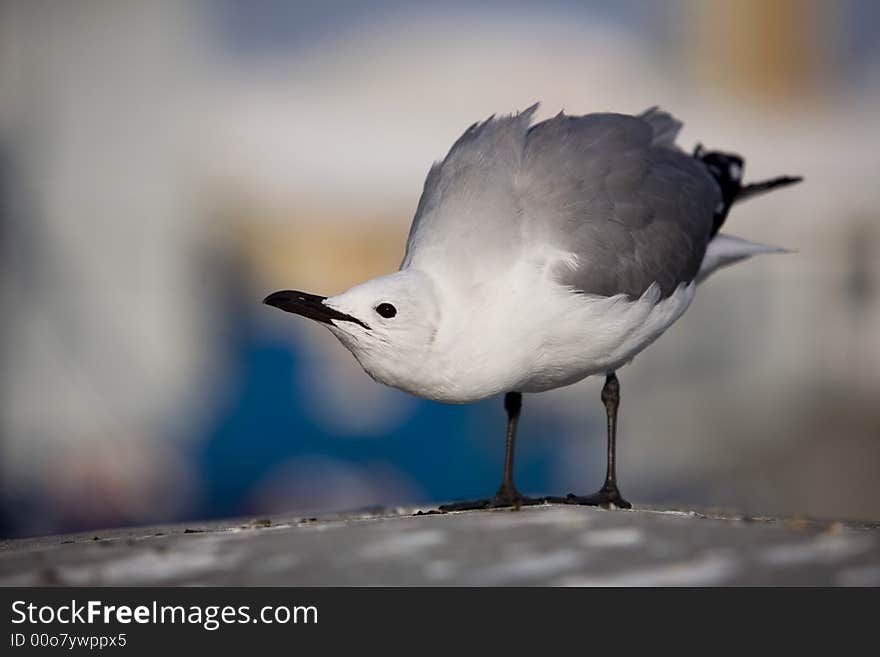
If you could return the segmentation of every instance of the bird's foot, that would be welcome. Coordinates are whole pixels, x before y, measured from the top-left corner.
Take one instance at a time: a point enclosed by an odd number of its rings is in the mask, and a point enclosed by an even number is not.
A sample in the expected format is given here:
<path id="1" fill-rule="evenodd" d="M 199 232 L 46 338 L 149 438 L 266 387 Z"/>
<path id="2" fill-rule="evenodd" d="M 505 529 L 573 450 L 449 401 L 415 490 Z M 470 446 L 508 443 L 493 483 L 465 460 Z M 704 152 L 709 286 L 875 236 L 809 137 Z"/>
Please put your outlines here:
<path id="1" fill-rule="evenodd" d="M 442 512 L 487 509 L 511 507 L 518 509 L 522 506 L 527 506 L 536 505 L 544 503 L 544 498 L 532 498 L 523 496 L 516 488 L 507 488 L 502 486 L 493 497 L 474 500 L 455 502 L 448 504 L 441 505 L 437 508 Z"/>
<path id="2" fill-rule="evenodd" d="M 616 485 L 610 485 L 606 483 L 597 493 L 586 496 L 578 496 L 573 494 L 569 494 L 564 497 L 549 497 L 545 498 L 547 503 L 598 506 L 605 508 L 613 508 L 628 509 L 632 508 L 632 504 L 622 497 Z"/>

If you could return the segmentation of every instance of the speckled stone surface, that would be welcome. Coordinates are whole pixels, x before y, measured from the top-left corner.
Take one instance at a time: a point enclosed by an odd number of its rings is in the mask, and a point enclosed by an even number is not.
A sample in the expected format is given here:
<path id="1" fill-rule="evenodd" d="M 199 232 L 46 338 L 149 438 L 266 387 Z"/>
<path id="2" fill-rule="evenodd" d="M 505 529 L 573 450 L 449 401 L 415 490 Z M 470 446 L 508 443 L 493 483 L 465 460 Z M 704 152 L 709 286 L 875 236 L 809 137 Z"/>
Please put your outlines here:
<path id="1" fill-rule="evenodd" d="M 645 585 L 813 585 L 880 586 L 880 525 L 752 518 L 727 514 L 640 509 L 624 512 L 553 504 L 521 509 L 414 515 L 419 509 L 329 515 L 321 518 L 281 517 L 105 531 L 0 542 L 0 586 L 31 585 L 466 585 Z"/>

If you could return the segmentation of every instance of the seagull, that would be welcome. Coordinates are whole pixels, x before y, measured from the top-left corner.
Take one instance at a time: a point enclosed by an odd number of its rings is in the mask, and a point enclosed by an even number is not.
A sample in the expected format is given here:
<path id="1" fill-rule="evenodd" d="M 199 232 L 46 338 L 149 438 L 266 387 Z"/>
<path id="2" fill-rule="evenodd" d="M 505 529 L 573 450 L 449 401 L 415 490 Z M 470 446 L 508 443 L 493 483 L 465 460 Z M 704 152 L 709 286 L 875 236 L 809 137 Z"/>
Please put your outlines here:
<path id="1" fill-rule="evenodd" d="M 616 441 L 620 386 L 616 373 L 681 317 L 694 297 L 696 286 L 715 270 L 758 254 L 785 251 L 718 232 L 734 203 L 802 180 L 789 176 L 747 185 L 742 183 L 744 159 L 737 155 L 698 147 L 690 154 L 675 144 L 683 124 L 656 106 L 636 116 L 615 113 L 563 114 L 533 125 L 537 103 L 524 111 L 475 123 L 455 142 L 444 159 L 431 166 L 412 222 L 400 271 L 365 281 L 331 298 L 288 289 L 268 295 L 263 303 L 326 325 L 375 381 L 430 400 L 463 404 L 502 394 L 507 415 L 506 446 L 502 483 L 494 496 L 440 506 L 445 511 L 528 505 L 548 502 L 631 508 L 618 489 L 616 467 Z M 570 385 L 592 375 L 605 375 L 601 398 L 607 414 L 607 468 L 605 482 L 596 494 L 537 498 L 524 497 L 514 484 L 514 449 L 523 393 L 537 393 Z"/>

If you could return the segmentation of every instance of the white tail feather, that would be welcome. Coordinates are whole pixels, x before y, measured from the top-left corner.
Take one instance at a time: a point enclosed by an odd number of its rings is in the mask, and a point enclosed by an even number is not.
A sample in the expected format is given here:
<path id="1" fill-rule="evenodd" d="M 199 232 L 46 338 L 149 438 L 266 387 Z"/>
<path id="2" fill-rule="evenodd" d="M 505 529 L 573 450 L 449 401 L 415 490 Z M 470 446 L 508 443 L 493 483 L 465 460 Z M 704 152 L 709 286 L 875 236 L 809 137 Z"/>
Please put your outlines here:
<path id="1" fill-rule="evenodd" d="M 710 241 L 696 279 L 699 284 L 712 273 L 720 268 L 728 266 L 755 255 L 773 253 L 786 253 L 791 252 L 785 248 L 752 242 L 741 238 L 719 233 Z"/>

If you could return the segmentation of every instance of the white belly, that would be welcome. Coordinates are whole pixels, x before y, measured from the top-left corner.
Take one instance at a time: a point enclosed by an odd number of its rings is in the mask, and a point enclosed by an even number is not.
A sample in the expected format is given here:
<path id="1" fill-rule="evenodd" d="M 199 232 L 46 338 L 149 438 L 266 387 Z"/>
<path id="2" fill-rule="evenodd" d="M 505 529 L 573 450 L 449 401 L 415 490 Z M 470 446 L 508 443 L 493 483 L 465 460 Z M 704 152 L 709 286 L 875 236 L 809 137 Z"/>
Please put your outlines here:
<path id="1" fill-rule="evenodd" d="M 556 325 L 554 330 L 547 332 L 542 343 L 534 346 L 535 354 L 530 366 L 514 389 L 526 392 L 540 392 L 572 384 L 588 376 L 615 370 L 631 361 L 638 353 L 653 342 L 682 315 L 694 297 L 695 283 L 680 286 L 670 297 L 659 301 L 659 289 L 651 288 L 638 300 L 633 301 L 620 297 L 605 298 L 591 297 L 572 298 L 570 311 Z"/>
<path id="2" fill-rule="evenodd" d="M 693 298 L 695 285 L 680 286 L 669 298 L 660 300 L 659 288 L 652 287 L 639 299 L 633 301 L 623 297 L 591 297 L 556 286 L 543 286 L 506 297 L 498 295 L 493 298 L 510 300 L 486 312 L 474 312 L 467 320 L 452 325 L 438 341 L 428 359 L 407 378 L 384 382 L 416 395 L 439 401 L 458 403 L 474 401 L 510 391 L 540 392 L 572 384 L 588 376 L 619 368 L 659 337 L 686 309 Z"/>

